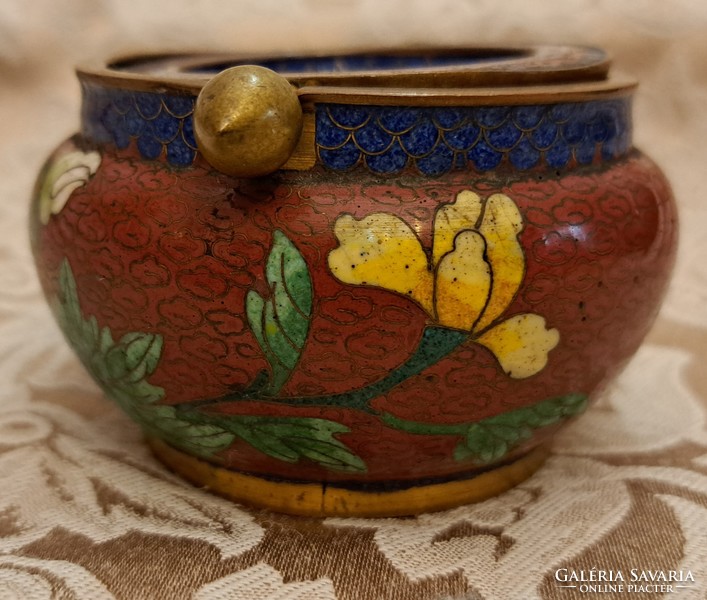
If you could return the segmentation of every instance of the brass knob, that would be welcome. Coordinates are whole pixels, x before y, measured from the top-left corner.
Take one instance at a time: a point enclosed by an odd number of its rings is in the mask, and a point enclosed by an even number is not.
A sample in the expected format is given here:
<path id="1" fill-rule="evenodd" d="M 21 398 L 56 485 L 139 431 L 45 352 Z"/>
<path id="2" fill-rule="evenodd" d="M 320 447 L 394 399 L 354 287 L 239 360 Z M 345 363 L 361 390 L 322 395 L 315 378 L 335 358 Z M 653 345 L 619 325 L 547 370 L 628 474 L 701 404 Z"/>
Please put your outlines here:
<path id="1" fill-rule="evenodd" d="M 285 78 L 271 70 L 260 66 L 244 65 L 228 69 L 213 77 L 202 89 L 197 99 L 194 114 L 194 130 L 199 150 L 210 164 L 221 172 L 238 177 L 256 177 L 274 172 L 286 162 L 297 145 L 302 129 L 302 109 L 295 89 Z"/>

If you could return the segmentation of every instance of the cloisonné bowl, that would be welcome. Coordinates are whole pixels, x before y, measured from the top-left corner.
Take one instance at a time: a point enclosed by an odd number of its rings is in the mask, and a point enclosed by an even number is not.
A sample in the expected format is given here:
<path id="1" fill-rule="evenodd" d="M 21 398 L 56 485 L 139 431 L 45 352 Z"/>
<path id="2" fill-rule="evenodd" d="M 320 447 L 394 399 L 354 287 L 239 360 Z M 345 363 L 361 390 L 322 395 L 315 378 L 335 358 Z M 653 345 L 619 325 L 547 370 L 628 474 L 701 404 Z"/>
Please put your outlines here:
<path id="1" fill-rule="evenodd" d="M 605 54 L 592 48 L 543 47 L 457 50 L 278 59 L 218 55 L 138 57 L 79 69 L 83 98 L 81 130 L 52 154 L 38 179 L 32 206 L 32 242 L 42 285 L 66 338 L 106 394 L 143 428 L 157 456 L 182 476 L 236 500 L 299 515 L 403 515 L 444 508 L 494 495 L 526 478 L 541 464 L 553 432 L 580 413 L 635 352 L 656 315 L 673 262 L 676 241 L 675 208 L 668 184 L 656 166 L 632 146 L 631 113 L 634 82 L 611 74 Z"/>

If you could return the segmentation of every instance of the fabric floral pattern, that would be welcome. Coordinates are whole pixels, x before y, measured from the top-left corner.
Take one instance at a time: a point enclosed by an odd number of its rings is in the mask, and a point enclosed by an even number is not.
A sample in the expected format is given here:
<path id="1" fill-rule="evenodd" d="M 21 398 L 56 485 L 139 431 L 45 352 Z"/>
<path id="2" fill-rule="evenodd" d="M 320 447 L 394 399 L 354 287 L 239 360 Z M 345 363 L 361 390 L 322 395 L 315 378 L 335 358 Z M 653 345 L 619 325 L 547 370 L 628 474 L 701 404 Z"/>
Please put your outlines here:
<path id="1" fill-rule="evenodd" d="M 254 600 L 336 600 L 336 595 L 330 580 L 324 578 L 313 581 L 293 582 L 284 583 L 281 575 L 270 566 L 260 563 L 246 570 L 234 573 L 215 581 L 208 583 L 195 593 L 194 600 L 218 600 L 225 597 L 240 598 L 248 598 Z"/>
<path id="2" fill-rule="evenodd" d="M 187 484 L 168 476 L 147 453 L 138 436 L 133 435 L 119 442 L 111 441 L 117 434 L 106 439 L 97 426 L 87 427 L 85 421 L 71 412 L 47 403 L 38 402 L 21 411 L 17 405 L 0 411 L 0 486 L 4 491 L 0 496 L 0 513 L 5 530 L 0 542 L 0 555 L 18 550 L 51 534 L 58 521 L 65 529 L 95 542 L 105 542 L 138 530 L 153 534 L 201 540 L 214 546 L 225 557 L 236 556 L 258 543 L 263 531 L 254 521 L 232 513 L 232 504 L 213 496 L 206 496 Z M 141 449 L 129 460 L 121 452 L 132 443 Z M 107 405 L 104 409 L 109 420 L 125 418 Z"/>
<path id="3" fill-rule="evenodd" d="M 548 329 L 542 316 L 531 313 L 520 314 L 501 321 L 502 315 L 511 303 L 522 282 L 525 270 L 525 257 L 518 238 L 523 226 L 522 216 L 512 199 L 503 194 L 495 194 L 484 200 L 472 191 L 461 191 L 453 203 L 443 205 L 436 213 L 431 264 L 417 235 L 405 221 L 387 213 L 373 213 L 358 221 L 348 214 L 338 218 L 334 232 L 341 245 L 329 254 L 329 267 L 336 278 L 345 283 L 378 287 L 408 296 L 425 310 L 434 323 L 453 329 L 468 332 L 476 342 L 486 347 L 495 355 L 505 372 L 513 378 L 525 378 L 538 373 L 546 366 L 548 353 L 559 343 L 559 332 L 553 328 Z"/>
<path id="4" fill-rule="evenodd" d="M 112 597 L 108 589 L 92 574 L 78 565 L 65 561 L 56 560 L 54 561 L 34 559 L 21 556 L 4 555 L 0 557 L 0 598 L 11 600 L 31 599 L 36 600 L 49 600 L 60 597 L 69 600 L 93 600 Z"/>

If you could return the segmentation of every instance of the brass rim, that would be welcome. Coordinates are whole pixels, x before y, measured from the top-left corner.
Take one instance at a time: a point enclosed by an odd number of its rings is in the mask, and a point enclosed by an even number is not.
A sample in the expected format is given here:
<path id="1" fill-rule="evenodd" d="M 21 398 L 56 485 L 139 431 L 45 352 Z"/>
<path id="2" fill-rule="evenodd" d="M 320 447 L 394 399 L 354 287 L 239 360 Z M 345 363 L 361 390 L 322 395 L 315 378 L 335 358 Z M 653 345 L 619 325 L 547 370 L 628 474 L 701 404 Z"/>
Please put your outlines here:
<path id="1" fill-rule="evenodd" d="M 595 48 L 576 46 L 538 46 L 532 47 L 427 48 L 404 51 L 374 51 L 355 53 L 349 55 L 411 56 L 436 57 L 454 53 L 467 54 L 472 58 L 478 53 L 497 54 L 497 59 L 449 65 L 379 70 L 354 70 L 342 72 L 285 72 L 281 73 L 297 90 L 301 103 L 321 102 L 423 105 L 465 105 L 518 104 L 530 102 L 562 102 L 629 94 L 636 84 L 633 79 L 609 74 L 610 60 L 604 52 Z M 157 91 L 196 95 L 217 71 L 203 72 L 210 65 L 257 64 L 264 61 L 291 58 L 253 55 L 210 54 L 174 54 L 130 56 L 83 65 L 77 71 L 80 79 L 105 86 L 142 91 Z M 302 58 L 322 58 L 315 55 Z"/>
<path id="2" fill-rule="evenodd" d="M 154 453 L 166 466 L 189 481 L 231 500 L 251 506 L 300 516 L 317 517 L 386 517 L 407 516 L 447 509 L 488 499 L 510 489 L 532 475 L 546 461 L 550 451 L 545 445 L 537 448 L 512 462 L 467 479 L 418 486 L 399 490 L 375 492 L 349 489 L 329 484 L 303 483 L 270 480 L 229 470 L 186 454 L 155 438 L 149 438 L 148 442 Z"/>

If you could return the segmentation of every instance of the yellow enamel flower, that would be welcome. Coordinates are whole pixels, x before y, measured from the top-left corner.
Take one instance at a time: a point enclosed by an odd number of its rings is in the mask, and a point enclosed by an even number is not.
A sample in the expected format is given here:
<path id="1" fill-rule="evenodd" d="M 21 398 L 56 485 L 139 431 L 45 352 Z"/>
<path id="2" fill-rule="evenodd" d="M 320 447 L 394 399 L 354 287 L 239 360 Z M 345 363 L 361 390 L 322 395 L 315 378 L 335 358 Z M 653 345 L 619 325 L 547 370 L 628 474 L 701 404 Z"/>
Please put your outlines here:
<path id="1" fill-rule="evenodd" d="M 344 283 L 379 287 L 408 296 L 422 307 L 436 324 L 450 328 L 469 332 L 474 341 L 486 347 L 495 355 L 504 371 L 513 378 L 524 378 L 536 374 L 546 366 L 548 353 L 559 343 L 559 333 L 555 328 L 547 329 L 544 317 L 531 313 L 518 314 L 505 320 L 499 320 L 512 301 L 524 277 L 525 259 L 518 237 L 523 227 L 522 216 L 512 199 L 502 194 L 494 194 L 484 201 L 470 190 L 458 194 L 454 202 L 440 207 L 435 215 L 432 257 L 430 261 L 415 233 L 405 221 L 387 213 L 373 213 L 360 220 L 343 214 L 333 228 L 340 245 L 328 255 L 328 264 L 335 277 Z"/>

